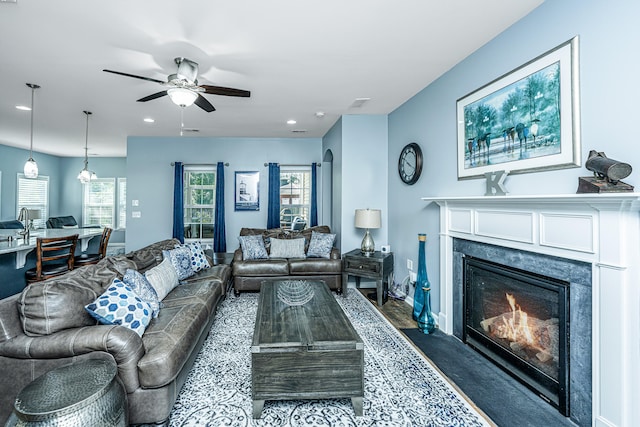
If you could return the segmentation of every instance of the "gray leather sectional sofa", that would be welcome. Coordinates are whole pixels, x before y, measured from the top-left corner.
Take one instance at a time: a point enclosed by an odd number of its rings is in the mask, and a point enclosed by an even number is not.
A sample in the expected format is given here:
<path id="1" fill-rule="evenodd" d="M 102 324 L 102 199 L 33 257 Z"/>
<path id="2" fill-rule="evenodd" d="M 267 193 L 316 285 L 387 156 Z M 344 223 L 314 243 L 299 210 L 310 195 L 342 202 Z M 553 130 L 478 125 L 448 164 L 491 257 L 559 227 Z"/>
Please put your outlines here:
<path id="1" fill-rule="evenodd" d="M 282 258 L 244 259 L 242 248 L 235 250 L 232 264 L 234 293 L 238 294 L 243 291 L 259 291 L 263 280 L 322 280 L 326 282 L 330 289 L 342 292 L 342 262 L 340 250 L 333 247 L 328 258 L 313 257 L 295 258 Z M 285 239 L 306 238 L 305 252 L 307 251 L 313 232 L 320 233 L 330 233 L 330 227 L 324 225 L 308 228 L 299 232 L 282 229 L 241 228 L 240 236 L 253 236 L 258 235 L 263 237 L 267 250 L 270 256 L 269 239 Z"/>
<path id="2" fill-rule="evenodd" d="M 224 297 L 230 273 L 229 265 L 221 265 L 200 271 L 172 290 L 165 298 L 158 317 L 152 320 L 142 336 L 123 326 L 99 325 L 83 308 L 104 292 L 115 277 L 121 277 L 130 268 L 143 272 L 157 265 L 162 259 L 162 249 L 172 249 L 179 241 L 171 239 L 156 243 L 129 254 L 105 258 L 100 263 L 76 269 L 63 276 L 30 285 L 20 294 L 0 300 L 0 410 L 0 424 L 3 425 L 11 413 L 16 395 L 31 381 L 51 369 L 89 358 L 113 359 L 118 367 L 118 374 L 127 392 L 129 424 L 166 423 L 179 392 L 211 327 L 218 305 Z"/>

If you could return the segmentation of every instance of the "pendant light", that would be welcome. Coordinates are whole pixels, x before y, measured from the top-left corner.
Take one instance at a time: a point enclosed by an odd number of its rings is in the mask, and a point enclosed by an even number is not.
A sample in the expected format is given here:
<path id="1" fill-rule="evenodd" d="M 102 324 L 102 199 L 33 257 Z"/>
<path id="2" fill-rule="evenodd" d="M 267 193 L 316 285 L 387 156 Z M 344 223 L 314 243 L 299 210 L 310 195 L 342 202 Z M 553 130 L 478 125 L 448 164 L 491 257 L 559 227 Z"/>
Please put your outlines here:
<path id="1" fill-rule="evenodd" d="M 86 129 L 85 146 L 84 151 L 85 149 L 84 167 L 77 177 L 78 180 L 83 184 L 88 184 L 92 179 L 97 179 L 97 175 L 93 172 L 88 170 L 88 143 L 89 121 L 89 117 L 92 113 L 89 111 L 83 111 L 86 116 Z"/>
<path id="2" fill-rule="evenodd" d="M 36 89 L 40 88 L 40 86 L 35 84 L 27 83 L 25 84 L 32 89 L 31 105 L 30 144 L 30 154 L 29 158 L 25 164 L 23 169 L 25 177 L 33 179 L 38 177 L 38 168 L 37 164 L 33 158 L 32 154 L 33 150 L 33 133 L 34 99 L 34 93 Z"/>

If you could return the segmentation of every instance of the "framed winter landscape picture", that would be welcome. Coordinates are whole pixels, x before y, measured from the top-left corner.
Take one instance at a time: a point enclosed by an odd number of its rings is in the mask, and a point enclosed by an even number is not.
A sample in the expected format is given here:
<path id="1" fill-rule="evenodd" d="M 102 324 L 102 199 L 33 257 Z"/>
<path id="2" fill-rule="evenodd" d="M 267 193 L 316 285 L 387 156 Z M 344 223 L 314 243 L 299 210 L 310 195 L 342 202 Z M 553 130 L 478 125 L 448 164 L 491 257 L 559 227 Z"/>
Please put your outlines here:
<path id="1" fill-rule="evenodd" d="M 579 111 L 578 36 L 458 100 L 457 105 L 457 143 L 458 179 L 479 178 L 488 172 L 505 171 L 511 174 L 581 166 L 580 122 Z"/>

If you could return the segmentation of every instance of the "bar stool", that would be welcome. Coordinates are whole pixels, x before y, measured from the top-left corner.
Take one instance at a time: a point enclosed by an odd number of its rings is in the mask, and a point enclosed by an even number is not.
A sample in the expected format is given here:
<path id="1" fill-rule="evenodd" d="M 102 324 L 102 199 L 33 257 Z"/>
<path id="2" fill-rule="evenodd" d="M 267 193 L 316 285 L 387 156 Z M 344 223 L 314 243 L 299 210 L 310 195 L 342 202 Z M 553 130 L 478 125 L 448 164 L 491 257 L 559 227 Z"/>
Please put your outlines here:
<path id="1" fill-rule="evenodd" d="M 79 234 L 75 234 L 70 236 L 43 238 L 37 238 L 36 245 L 36 252 L 37 258 L 35 267 L 26 271 L 25 274 L 27 284 L 40 281 L 66 273 L 74 269 L 74 256 Z"/>
<path id="2" fill-rule="evenodd" d="M 107 248 L 109 239 L 113 229 L 106 227 L 103 231 L 100 241 L 98 253 L 84 253 L 75 257 L 74 262 L 74 267 L 77 268 L 83 266 L 97 263 L 106 256 Z"/>

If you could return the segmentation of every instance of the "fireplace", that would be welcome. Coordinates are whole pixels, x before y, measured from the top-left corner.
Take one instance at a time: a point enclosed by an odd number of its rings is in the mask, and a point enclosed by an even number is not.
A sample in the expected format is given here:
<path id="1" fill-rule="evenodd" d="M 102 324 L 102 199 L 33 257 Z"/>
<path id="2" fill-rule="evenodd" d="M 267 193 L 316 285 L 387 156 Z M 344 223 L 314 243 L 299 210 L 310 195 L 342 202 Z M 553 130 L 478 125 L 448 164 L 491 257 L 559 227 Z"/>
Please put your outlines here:
<path id="1" fill-rule="evenodd" d="M 440 236 L 438 246 L 430 248 L 430 255 L 439 257 L 440 269 L 431 269 L 432 287 L 439 329 L 462 340 L 464 328 L 463 275 L 463 257 L 470 256 L 483 259 L 570 283 L 568 319 L 570 325 L 569 344 L 569 410 L 571 421 L 580 427 L 603 426 L 634 426 L 640 418 L 640 352 L 637 344 L 640 340 L 640 313 L 637 307 L 640 300 L 640 287 L 637 279 L 640 275 L 640 193 L 609 193 L 605 194 L 580 194 L 424 197 L 424 201 L 431 204 L 427 210 L 427 233 Z"/>
<path id="2" fill-rule="evenodd" d="M 565 416 L 569 415 L 569 312 L 569 283 L 523 270 L 472 257 L 466 255 L 463 259 L 464 281 L 463 298 L 464 316 L 463 341 L 474 348 L 507 372 L 533 390 L 546 401 L 554 406 Z"/>

